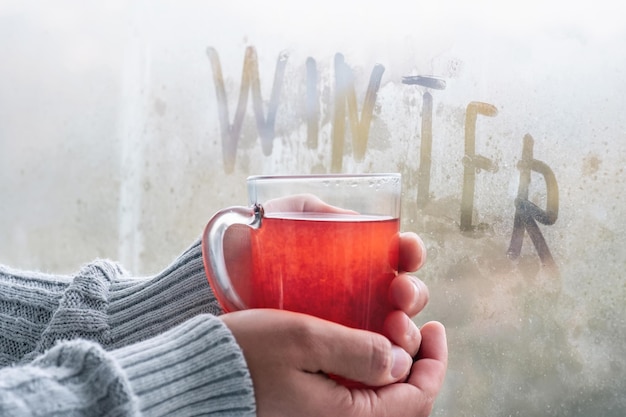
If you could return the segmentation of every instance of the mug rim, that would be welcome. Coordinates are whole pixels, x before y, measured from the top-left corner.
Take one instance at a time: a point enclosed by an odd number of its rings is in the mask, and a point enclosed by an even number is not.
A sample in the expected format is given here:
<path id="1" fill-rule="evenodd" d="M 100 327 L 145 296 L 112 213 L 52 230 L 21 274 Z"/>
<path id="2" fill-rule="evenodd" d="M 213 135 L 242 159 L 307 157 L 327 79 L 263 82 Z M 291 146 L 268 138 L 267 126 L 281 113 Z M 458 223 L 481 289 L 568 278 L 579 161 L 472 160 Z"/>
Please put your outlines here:
<path id="1" fill-rule="evenodd" d="M 278 175 L 253 175 L 247 177 L 246 181 L 267 180 L 287 180 L 294 179 L 292 180 L 313 179 L 333 179 L 360 178 L 358 179 L 367 178 L 381 178 L 383 177 L 396 178 L 401 178 L 401 173 L 395 172 L 389 172 L 387 173 L 370 173 L 352 174 L 348 173 L 326 174 L 306 174 L 284 175 L 276 174 Z"/>

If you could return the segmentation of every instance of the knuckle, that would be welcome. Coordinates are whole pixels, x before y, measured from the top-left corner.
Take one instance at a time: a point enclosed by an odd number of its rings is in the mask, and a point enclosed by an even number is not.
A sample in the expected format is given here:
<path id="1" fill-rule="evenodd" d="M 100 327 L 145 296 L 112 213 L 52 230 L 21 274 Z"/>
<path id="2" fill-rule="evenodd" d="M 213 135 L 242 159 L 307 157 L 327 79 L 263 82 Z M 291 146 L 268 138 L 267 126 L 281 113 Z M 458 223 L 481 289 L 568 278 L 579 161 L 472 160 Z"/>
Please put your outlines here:
<path id="1" fill-rule="evenodd" d="M 297 346 L 299 352 L 313 352 L 319 350 L 319 338 L 314 327 L 309 321 L 301 320 L 294 320 L 291 324 L 288 332 L 284 335 L 291 346 Z"/>

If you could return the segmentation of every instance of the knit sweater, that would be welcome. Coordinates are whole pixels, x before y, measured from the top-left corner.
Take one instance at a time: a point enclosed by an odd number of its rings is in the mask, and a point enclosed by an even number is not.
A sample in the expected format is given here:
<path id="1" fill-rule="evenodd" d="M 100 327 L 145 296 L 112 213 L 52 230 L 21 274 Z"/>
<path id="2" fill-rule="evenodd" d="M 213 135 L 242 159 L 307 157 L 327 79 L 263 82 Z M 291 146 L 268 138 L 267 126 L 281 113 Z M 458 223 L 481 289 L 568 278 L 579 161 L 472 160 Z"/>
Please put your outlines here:
<path id="1" fill-rule="evenodd" d="M 243 355 L 232 334 L 218 317 L 221 310 L 207 282 L 203 266 L 200 243 L 196 242 L 161 273 L 151 277 L 132 277 L 114 262 L 99 260 L 86 265 L 74 276 L 62 276 L 14 270 L 0 265 L 0 416 L 186 416 L 191 415 L 246 416 L 255 414 L 253 385 Z"/>

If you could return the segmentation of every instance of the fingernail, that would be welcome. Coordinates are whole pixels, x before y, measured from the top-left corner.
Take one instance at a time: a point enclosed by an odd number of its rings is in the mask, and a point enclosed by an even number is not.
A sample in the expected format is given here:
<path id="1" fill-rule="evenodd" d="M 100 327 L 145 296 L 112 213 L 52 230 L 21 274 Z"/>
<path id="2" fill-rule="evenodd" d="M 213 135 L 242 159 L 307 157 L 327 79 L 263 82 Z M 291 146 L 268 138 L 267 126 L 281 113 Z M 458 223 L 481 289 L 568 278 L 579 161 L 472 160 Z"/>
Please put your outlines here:
<path id="1" fill-rule="evenodd" d="M 393 362 L 392 366 L 391 373 L 392 378 L 397 379 L 407 374 L 412 364 L 412 360 L 407 352 L 401 348 L 397 346 L 393 346 L 392 349 L 393 358 Z"/>

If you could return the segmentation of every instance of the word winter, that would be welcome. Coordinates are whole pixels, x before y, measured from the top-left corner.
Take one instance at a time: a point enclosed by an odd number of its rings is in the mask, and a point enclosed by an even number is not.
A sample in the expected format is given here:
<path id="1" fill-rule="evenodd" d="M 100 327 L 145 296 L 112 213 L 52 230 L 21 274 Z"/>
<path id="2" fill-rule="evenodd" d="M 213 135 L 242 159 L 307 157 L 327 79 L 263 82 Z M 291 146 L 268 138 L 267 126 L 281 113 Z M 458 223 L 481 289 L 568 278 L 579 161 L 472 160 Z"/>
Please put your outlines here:
<path id="1" fill-rule="evenodd" d="M 212 68 L 217 100 L 218 116 L 221 135 L 225 171 L 229 173 L 234 170 L 237 148 L 247 108 L 248 96 L 252 96 L 252 105 L 262 149 L 265 155 L 271 155 L 275 131 L 276 118 L 288 57 L 287 53 L 281 53 L 277 60 L 273 83 L 266 114 L 261 93 L 257 54 L 255 48 L 250 46 L 245 51 L 239 96 L 232 124 L 229 116 L 227 95 L 218 52 L 209 46 L 207 53 Z M 553 226 L 558 216 L 559 197 L 557 181 L 553 172 L 547 164 L 533 158 L 534 139 L 528 134 L 523 138 L 522 156 L 518 163 L 520 178 L 517 197 L 514 201 L 515 211 L 512 235 L 508 251 L 508 256 L 514 259 L 520 256 L 525 231 L 527 232 L 544 266 L 551 268 L 557 267 L 537 223 Z M 331 172 L 341 172 L 344 148 L 346 125 L 346 116 L 351 130 L 353 157 L 361 161 L 366 153 L 370 127 L 377 95 L 385 68 L 378 63 L 372 70 L 359 117 L 357 101 L 352 70 L 345 62 L 343 55 L 338 53 L 334 60 L 334 110 L 332 115 L 331 154 Z M 463 167 L 463 184 L 460 215 L 460 230 L 469 233 L 477 228 L 472 222 L 476 175 L 482 171 L 493 172 L 498 168 L 490 158 L 475 153 L 476 135 L 476 124 L 478 116 L 494 117 L 497 113 L 496 107 L 488 103 L 470 102 L 466 107 Z M 434 77 L 418 76 L 403 77 L 403 84 L 427 87 L 422 96 L 421 137 L 417 200 L 418 206 L 425 206 L 430 198 L 430 183 L 432 140 L 433 98 L 428 89 L 445 89 L 445 81 Z M 306 145 L 312 149 L 318 146 L 320 115 L 318 95 L 317 61 L 309 57 L 306 61 L 306 86 L 305 115 L 307 126 Z M 547 191 L 546 210 L 529 201 L 529 189 L 532 171 L 543 176 Z"/>

